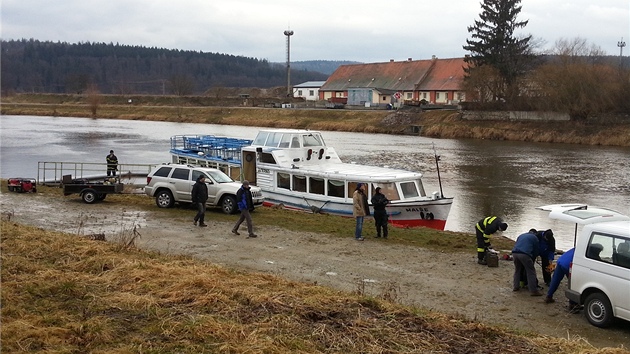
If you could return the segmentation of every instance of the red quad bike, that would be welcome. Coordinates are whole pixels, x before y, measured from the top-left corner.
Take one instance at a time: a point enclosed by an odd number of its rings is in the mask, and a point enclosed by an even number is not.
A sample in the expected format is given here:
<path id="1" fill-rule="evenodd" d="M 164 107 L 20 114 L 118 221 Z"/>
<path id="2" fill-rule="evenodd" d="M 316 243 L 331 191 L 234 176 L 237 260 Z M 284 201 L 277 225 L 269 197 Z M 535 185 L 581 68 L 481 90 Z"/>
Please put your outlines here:
<path id="1" fill-rule="evenodd" d="M 23 178 L 17 177 L 19 178 L 8 178 L 8 190 L 13 192 L 24 193 L 37 193 L 36 184 L 36 180 L 31 178 Z"/>

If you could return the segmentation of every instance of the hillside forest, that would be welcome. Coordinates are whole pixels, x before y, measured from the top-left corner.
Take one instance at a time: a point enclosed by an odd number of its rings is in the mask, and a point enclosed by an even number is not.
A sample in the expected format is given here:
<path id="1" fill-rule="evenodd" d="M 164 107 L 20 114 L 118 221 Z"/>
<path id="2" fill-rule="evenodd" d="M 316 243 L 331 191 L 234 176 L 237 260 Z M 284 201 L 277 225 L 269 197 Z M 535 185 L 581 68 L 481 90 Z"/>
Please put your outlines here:
<path id="1" fill-rule="evenodd" d="M 225 54 L 123 45 L 110 43 L 75 43 L 23 40 L 2 40 L 1 83 L 3 94 L 14 92 L 45 93 L 82 93 L 90 88 L 104 94 L 171 94 L 180 95 L 203 94 L 214 88 L 227 87 L 235 88 L 252 87 L 260 88 L 287 87 L 286 63 L 271 63 L 266 60 Z M 331 72 L 340 64 L 335 62 L 316 61 L 311 66 L 298 63 L 291 70 L 291 85 L 313 80 L 325 81 L 329 75 L 323 72 L 309 71 L 309 66 Z"/>

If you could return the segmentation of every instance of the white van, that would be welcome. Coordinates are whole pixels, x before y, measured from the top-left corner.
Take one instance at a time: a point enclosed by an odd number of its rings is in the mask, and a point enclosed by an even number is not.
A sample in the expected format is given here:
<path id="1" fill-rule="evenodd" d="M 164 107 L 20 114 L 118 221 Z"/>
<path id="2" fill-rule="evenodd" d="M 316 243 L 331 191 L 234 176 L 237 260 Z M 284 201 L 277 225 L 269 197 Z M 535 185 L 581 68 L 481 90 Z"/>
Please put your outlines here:
<path id="1" fill-rule="evenodd" d="M 576 235 L 574 258 L 571 267 L 568 288 L 564 294 L 571 300 L 584 306 L 584 313 L 590 323 L 598 327 L 606 327 L 610 324 L 614 317 L 630 321 L 630 217 L 611 210 L 583 205 L 569 208 L 556 205 L 537 208 L 544 210 L 550 210 L 550 218 L 572 222 L 583 225 L 581 232 Z"/>

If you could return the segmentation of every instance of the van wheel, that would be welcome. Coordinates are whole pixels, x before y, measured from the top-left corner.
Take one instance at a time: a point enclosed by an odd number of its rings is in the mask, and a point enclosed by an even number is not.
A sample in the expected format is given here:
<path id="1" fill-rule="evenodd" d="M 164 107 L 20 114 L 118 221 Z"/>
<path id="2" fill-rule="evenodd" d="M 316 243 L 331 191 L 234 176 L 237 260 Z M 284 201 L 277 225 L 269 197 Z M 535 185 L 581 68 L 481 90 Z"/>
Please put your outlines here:
<path id="1" fill-rule="evenodd" d="M 157 193 L 155 197 L 156 203 L 157 206 L 161 208 L 172 208 L 175 202 L 172 193 L 168 190 L 162 190 Z"/>
<path id="2" fill-rule="evenodd" d="M 592 325 L 603 328 L 609 326 L 613 318 L 612 307 L 609 300 L 606 295 L 600 292 L 595 292 L 597 293 L 590 294 L 586 299 L 584 304 L 585 314 L 588 320 Z"/>
<path id="3" fill-rule="evenodd" d="M 234 214 L 238 210 L 237 206 L 236 199 L 234 196 L 229 195 L 225 196 L 224 196 L 221 203 L 221 207 L 224 213 L 227 214 Z"/>

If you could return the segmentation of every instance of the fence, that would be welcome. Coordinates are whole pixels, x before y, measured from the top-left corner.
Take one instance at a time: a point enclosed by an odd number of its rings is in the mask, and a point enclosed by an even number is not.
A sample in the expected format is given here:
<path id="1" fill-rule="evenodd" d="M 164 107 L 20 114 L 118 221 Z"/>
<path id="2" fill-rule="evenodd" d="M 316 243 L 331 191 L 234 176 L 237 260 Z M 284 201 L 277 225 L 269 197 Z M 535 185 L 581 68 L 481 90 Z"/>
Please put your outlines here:
<path id="1" fill-rule="evenodd" d="M 38 162 L 38 168 L 37 185 L 60 185 L 63 175 L 70 175 L 74 178 L 82 178 L 90 180 L 106 179 L 107 163 L 101 163 L 62 162 Z M 130 184 L 136 179 L 147 176 L 155 164 L 118 164 L 117 176 L 122 179 L 128 179 Z"/>

